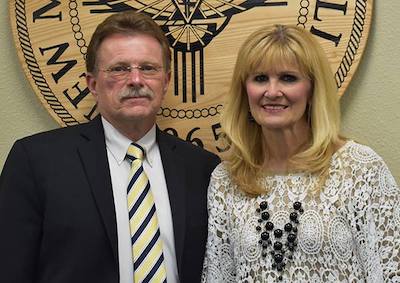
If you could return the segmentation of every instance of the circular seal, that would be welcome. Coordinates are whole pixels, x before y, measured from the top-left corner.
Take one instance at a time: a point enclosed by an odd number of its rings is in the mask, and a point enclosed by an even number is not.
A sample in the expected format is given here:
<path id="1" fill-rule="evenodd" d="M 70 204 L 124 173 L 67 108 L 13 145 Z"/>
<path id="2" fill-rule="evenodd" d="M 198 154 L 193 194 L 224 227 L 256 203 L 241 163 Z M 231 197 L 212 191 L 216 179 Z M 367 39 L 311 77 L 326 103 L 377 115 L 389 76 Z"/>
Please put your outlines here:
<path id="1" fill-rule="evenodd" d="M 89 121 L 97 115 L 96 104 L 85 83 L 85 66 L 84 62 L 90 37 L 98 23 L 111 14 L 127 10 L 133 10 L 150 15 L 161 27 L 169 40 L 173 55 L 171 83 L 164 103 L 158 114 L 158 123 L 161 128 L 170 133 L 217 153 L 223 151 L 216 143 L 220 135 L 219 116 L 223 107 L 223 96 L 227 93 L 237 53 L 241 44 L 248 35 L 259 27 L 274 24 L 294 24 L 310 31 L 318 40 L 329 57 L 339 91 L 339 96 L 343 94 L 357 67 L 366 44 L 371 21 L 373 0 L 295 0 L 291 1 L 273 0 L 227 0 L 223 1 L 211 0 L 161 0 L 157 1 L 135 0 L 86 0 L 82 1 L 72 0 L 9 0 L 9 10 L 12 29 L 20 61 L 30 83 L 41 102 L 56 121 L 63 126 L 68 126 Z"/>

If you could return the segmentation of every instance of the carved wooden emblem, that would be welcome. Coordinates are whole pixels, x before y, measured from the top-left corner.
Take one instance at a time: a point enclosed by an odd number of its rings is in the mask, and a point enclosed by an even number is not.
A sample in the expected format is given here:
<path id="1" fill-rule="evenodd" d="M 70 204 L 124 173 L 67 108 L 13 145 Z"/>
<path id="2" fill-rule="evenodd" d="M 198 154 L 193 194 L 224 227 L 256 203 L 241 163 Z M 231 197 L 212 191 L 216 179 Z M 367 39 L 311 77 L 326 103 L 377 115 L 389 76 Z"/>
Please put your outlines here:
<path id="1" fill-rule="evenodd" d="M 63 126 L 73 125 L 91 120 L 97 114 L 95 103 L 85 83 L 85 66 L 84 62 L 90 38 L 97 24 L 112 13 L 131 10 L 149 14 L 162 28 L 169 40 L 173 56 L 171 84 L 164 103 L 158 114 L 158 123 L 161 128 L 173 134 L 216 152 L 223 150 L 216 146 L 220 131 L 219 117 L 223 104 L 223 96 L 228 90 L 229 83 L 237 52 L 241 44 L 250 33 L 262 26 L 274 24 L 294 24 L 302 27 L 314 34 L 329 57 L 339 91 L 339 96 L 343 94 L 359 63 L 366 44 L 371 22 L 373 0 L 234 0 L 84 0 L 80 1 L 74 0 L 9 0 L 10 19 L 16 46 L 21 64 L 30 83 L 41 102 L 56 121 Z"/>

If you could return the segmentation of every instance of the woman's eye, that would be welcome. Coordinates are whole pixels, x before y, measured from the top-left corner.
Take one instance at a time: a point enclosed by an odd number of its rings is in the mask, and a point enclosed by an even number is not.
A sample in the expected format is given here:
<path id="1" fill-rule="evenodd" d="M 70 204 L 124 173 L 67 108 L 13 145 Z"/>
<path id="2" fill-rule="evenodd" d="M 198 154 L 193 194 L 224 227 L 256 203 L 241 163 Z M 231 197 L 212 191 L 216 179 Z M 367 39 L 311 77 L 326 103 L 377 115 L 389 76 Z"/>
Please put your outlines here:
<path id="1" fill-rule="evenodd" d="M 263 74 L 258 74 L 260 75 L 255 75 L 253 80 L 257 82 L 265 82 L 269 79 L 268 78 L 267 76 Z"/>
<path id="2" fill-rule="evenodd" d="M 294 75 L 288 74 L 283 75 L 281 76 L 281 80 L 285 82 L 293 82 L 297 81 L 298 78 Z"/>

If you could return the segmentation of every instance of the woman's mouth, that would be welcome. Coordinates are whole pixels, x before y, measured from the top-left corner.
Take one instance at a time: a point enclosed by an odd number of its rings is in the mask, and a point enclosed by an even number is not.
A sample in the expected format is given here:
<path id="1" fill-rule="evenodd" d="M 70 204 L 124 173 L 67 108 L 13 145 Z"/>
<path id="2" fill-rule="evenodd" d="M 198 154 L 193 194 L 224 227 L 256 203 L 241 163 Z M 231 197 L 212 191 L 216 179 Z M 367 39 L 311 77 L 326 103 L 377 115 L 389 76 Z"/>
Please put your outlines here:
<path id="1" fill-rule="evenodd" d="M 277 104 L 268 104 L 263 106 L 263 108 L 266 110 L 273 111 L 277 111 L 286 109 L 288 107 L 287 105 Z"/>

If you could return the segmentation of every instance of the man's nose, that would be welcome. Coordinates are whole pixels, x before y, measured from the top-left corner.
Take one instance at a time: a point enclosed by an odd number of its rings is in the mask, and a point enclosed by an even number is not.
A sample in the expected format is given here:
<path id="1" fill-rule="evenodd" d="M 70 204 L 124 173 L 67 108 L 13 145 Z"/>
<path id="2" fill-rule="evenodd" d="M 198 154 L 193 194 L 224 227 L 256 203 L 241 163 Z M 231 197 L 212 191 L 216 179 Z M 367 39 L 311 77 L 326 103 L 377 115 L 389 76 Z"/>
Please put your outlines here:
<path id="1" fill-rule="evenodd" d="M 128 84 L 137 85 L 142 85 L 144 80 L 143 75 L 140 70 L 141 69 L 136 68 L 132 68 L 129 73 L 127 77 L 127 82 Z"/>

